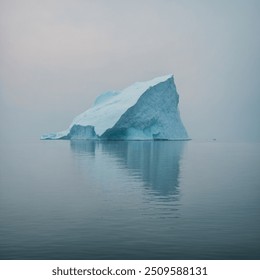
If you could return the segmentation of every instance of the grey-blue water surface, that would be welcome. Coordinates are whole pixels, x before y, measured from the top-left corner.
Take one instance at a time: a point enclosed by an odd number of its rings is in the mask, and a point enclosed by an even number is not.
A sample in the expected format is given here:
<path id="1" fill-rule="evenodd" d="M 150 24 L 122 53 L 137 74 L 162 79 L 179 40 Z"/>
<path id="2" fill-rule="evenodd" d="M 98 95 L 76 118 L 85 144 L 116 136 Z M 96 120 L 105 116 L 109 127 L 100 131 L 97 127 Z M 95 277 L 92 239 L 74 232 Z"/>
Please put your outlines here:
<path id="1" fill-rule="evenodd" d="M 92 141 L 47 141 L 23 142 L 16 141 L 1 146 L 0 200 L 0 259 L 260 259 L 260 143 L 221 143 L 217 142 L 127 141 L 96 142 Z"/>

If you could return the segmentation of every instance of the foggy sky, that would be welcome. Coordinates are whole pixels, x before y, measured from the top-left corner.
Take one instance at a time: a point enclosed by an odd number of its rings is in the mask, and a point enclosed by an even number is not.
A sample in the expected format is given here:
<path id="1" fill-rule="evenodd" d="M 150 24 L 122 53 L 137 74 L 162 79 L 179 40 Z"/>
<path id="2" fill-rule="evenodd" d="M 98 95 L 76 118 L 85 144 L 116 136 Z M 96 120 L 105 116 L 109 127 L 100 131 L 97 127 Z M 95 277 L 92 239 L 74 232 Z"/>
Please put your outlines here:
<path id="1" fill-rule="evenodd" d="M 75 116 L 89 108 L 98 94 L 108 90 L 119 90 L 137 81 L 149 80 L 157 76 L 173 73 L 180 98 L 180 106 L 181 116 L 190 137 L 195 139 L 212 138 L 227 140 L 260 140 L 260 109 L 260 76 L 260 45 L 259 28 L 260 0 L 220 0 L 216 1 L 200 0 L 76 0 L 0 0 L 0 122 L 2 135 L 8 133 L 8 137 L 30 137 L 38 139 L 42 133 L 62 130 L 67 128 Z"/>

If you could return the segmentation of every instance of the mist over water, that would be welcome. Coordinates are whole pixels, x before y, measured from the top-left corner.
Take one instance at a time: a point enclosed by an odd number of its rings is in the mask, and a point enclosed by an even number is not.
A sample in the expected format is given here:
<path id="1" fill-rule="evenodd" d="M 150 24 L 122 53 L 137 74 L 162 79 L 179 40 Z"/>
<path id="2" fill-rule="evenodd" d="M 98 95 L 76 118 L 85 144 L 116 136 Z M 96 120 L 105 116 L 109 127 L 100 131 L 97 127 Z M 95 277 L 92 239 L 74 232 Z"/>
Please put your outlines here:
<path id="1" fill-rule="evenodd" d="M 38 138 L 45 133 L 60 131 L 67 128 L 75 116 L 89 108 L 100 93 L 112 90 L 120 90 L 138 81 L 143 81 L 167 74 L 173 73 L 180 98 L 180 111 L 183 122 L 191 139 L 217 139 L 233 141 L 260 141 L 260 133 L 259 121 L 260 85 L 259 75 L 260 69 L 260 41 L 258 36 L 260 23 L 260 4 L 258 0 L 202 1 L 134 0 L 126 3 L 118 0 L 85 1 L 79 0 L 72 1 L 50 0 L 41 1 L 23 0 L 2 0 L 0 4 L 0 31 L 1 39 L 0 60 L 0 126 L 10 138 L 33 137 Z"/>
<path id="2" fill-rule="evenodd" d="M 109 1 L 13 0 L 2 0 L 0 10 L 0 137 L 0 259 L 260 259 L 260 175 L 259 171 L 260 161 L 260 93 L 260 43 L 259 36 L 260 16 L 260 0 L 174 1 L 140 0 L 125 1 L 113 0 Z M 144 81 L 173 72 L 180 99 L 179 107 L 182 119 L 190 138 L 199 140 L 185 142 L 115 141 L 104 142 L 86 141 L 38 141 L 42 134 L 66 129 L 75 116 L 89 108 L 100 93 L 110 90 L 120 90 L 138 81 Z M 212 141 L 200 139 L 218 139 Z"/>
<path id="3" fill-rule="evenodd" d="M 110 141 L 106 142 L 84 141 L 36 141 L 11 143 L 7 144 L 2 154 L 1 168 L 0 201 L 0 259 L 256 259 L 260 257 L 260 228 L 259 219 L 260 207 L 258 202 L 260 197 L 258 168 L 260 155 L 260 144 L 204 142 L 144 141 Z"/>

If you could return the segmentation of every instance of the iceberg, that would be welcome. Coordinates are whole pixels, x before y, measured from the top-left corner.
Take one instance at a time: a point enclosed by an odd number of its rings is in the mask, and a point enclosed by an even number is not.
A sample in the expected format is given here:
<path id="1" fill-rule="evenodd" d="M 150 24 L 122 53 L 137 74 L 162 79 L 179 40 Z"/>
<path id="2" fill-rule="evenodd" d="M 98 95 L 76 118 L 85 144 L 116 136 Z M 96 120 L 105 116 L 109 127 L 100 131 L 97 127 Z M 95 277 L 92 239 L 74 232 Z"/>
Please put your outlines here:
<path id="1" fill-rule="evenodd" d="M 167 76 L 158 77 L 148 81 L 142 82 L 138 82 L 120 91 L 109 91 L 102 94 L 97 97 L 91 108 L 77 116 L 72 122 L 68 129 L 60 132 L 42 135 L 41 140 L 47 140 L 49 139 L 54 140 L 61 139 L 72 140 L 76 139 L 83 140 L 190 140 L 180 117 L 178 106 L 179 98 L 174 81 L 173 75 L 165 75 Z"/>

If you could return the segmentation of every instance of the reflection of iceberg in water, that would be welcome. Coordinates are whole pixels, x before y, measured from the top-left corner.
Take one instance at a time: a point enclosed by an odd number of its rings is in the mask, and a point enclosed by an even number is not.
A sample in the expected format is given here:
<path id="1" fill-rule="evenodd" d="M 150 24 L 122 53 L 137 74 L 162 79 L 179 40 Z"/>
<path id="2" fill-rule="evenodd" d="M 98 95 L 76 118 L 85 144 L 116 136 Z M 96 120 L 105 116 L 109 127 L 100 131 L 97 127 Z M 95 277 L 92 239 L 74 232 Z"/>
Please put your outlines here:
<path id="1" fill-rule="evenodd" d="M 142 181 L 147 189 L 155 195 L 167 197 L 168 196 L 175 196 L 179 193 L 178 188 L 179 184 L 180 160 L 185 143 L 181 141 L 106 141 L 102 142 L 90 141 L 77 141 L 71 141 L 71 148 L 74 153 L 83 156 L 89 156 L 94 157 L 98 154 L 105 158 L 113 159 L 110 166 L 106 167 L 111 169 L 116 162 L 120 169 L 126 169 L 131 176 Z"/>
<path id="2" fill-rule="evenodd" d="M 86 154 L 88 155 L 95 156 L 96 145 L 96 141 L 78 140 L 71 140 L 70 144 L 71 148 L 72 151 L 77 154 L 82 155 Z"/>

